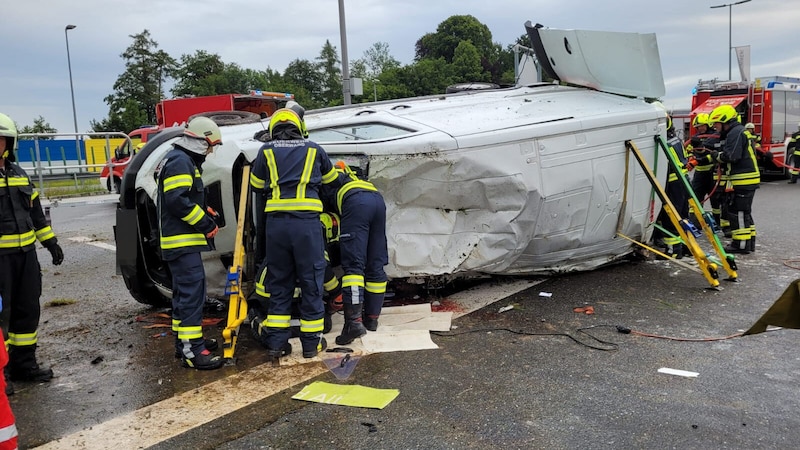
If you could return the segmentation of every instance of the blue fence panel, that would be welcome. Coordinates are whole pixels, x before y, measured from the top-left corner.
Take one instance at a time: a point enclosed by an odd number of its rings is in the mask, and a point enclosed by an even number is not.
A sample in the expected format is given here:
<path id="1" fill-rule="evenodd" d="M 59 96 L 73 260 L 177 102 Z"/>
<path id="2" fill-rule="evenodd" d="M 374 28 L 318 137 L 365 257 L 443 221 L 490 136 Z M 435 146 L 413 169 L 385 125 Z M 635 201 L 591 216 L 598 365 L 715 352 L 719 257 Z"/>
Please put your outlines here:
<path id="1" fill-rule="evenodd" d="M 85 161 L 85 150 L 83 141 L 78 141 L 80 154 L 80 159 L 76 152 L 76 143 L 75 139 L 60 139 L 56 140 L 39 140 L 39 157 L 43 162 L 52 161 Z M 34 140 L 19 140 L 17 159 L 20 162 L 25 162 L 32 163 L 36 161 L 36 149 Z"/>

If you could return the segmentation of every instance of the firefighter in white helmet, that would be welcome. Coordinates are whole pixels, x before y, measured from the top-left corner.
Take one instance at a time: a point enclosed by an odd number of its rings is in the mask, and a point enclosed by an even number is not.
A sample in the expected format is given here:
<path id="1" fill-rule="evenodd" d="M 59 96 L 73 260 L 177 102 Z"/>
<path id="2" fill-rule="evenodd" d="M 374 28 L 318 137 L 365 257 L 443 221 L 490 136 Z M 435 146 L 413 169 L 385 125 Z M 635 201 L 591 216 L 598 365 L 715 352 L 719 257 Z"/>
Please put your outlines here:
<path id="1" fill-rule="evenodd" d="M 202 165 L 206 158 L 217 146 L 222 144 L 220 129 L 212 119 L 201 116 L 190 119 L 183 133 L 159 164 L 156 170 L 158 182 L 158 206 L 160 221 L 160 245 L 162 256 L 172 275 L 172 313 L 173 331 L 176 335 L 175 344 L 175 356 L 181 359 L 183 367 L 205 370 L 219 369 L 224 363 L 222 358 L 210 352 L 219 346 L 214 339 L 204 340 L 202 328 L 202 311 L 206 296 L 206 284 L 201 252 L 212 249 L 208 239 L 215 237 L 218 227 L 211 214 L 207 213 L 203 182 L 201 177 Z"/>

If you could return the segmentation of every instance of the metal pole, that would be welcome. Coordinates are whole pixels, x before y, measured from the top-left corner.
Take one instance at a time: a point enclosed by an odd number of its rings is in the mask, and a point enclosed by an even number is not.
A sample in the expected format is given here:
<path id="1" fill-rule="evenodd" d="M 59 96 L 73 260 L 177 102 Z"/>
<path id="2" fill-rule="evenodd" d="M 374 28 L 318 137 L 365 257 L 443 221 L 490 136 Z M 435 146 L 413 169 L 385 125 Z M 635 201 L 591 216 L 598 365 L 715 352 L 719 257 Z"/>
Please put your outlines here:
<path id="1" fill-rule="evenodd" d="M 728 80 L 732 80 L 732 8 L 733 4 L 729 4 L 729 53 L 729 76 Z"/>
<path id="2" fill-rule="evenodd" d="M 338 0 L 341 43 L 342 48 L 341 52 L 342 56 L 342 79 L 343 89 L 344 105 L 350 105 L 351 103 L 350 74 L 349 76 L 348 57 L 346 35 L 346 29 L 344 7 L 344 0 Z"/>
<path id="3" fill-rule="evenodd" d="M 79 141 L 77 119 L 75 102 L 71 64 L 70 54 L 69 50 L 68 31 L 77 27 L 70 24 L 65 27 L 65 37 L 67 53 L 69 77 L 70 83 L 70 90 L 71 94 L 73 115 L 76 146 L 76 154 L 78 165 L 81 165 L 80 145 Z"/>

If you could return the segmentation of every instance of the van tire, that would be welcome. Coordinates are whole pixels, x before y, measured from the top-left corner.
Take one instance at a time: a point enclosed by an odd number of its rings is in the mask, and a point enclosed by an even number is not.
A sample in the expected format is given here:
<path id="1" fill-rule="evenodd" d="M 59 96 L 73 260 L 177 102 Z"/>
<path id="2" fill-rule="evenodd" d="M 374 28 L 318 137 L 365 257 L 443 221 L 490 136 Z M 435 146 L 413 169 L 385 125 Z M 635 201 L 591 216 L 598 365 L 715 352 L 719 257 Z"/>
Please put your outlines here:
<path id="1" fill-rule="evenodd" d="M 236 125 L 252 123 L 258 123 L 261 119 L 260 115 L 258 114 L 246 111 L 212 111 L 210 112 L 203 112 L 190 116 L 187 122 L 196 117 L 207 117 L 211 119 L 219 126 Z"/>

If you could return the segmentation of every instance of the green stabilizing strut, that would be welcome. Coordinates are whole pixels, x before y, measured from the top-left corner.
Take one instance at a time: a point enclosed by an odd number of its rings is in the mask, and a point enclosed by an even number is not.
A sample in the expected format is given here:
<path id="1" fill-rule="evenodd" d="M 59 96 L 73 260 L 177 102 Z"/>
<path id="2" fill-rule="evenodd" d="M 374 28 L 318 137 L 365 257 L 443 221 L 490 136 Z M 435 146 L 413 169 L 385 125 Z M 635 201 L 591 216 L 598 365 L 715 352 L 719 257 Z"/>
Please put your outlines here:
<path id="1" fill-rule="evenodd" d="M 683 166 L 671 150 L 670 151 L 667 143 L 661 135 L 655 135 L 654 138 L 657 144 L 666 156 L 670 164 L 674 169 L 682 185 L 689 196 L 690 202 L 696 218 L 706 236 L 719 257 L 723 267 L 728 274 L 730 280 L 734 280 L 738 279 L 737 269 L 734 256 L 725 252 L 723 245 L 716 233 L 718 227 L 711 214 L 705 211 L 700 202 L 695 194 L 687 177 L 683 172 Z"/>

